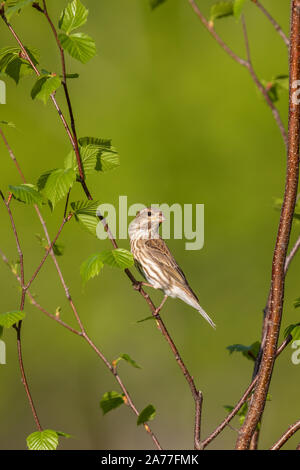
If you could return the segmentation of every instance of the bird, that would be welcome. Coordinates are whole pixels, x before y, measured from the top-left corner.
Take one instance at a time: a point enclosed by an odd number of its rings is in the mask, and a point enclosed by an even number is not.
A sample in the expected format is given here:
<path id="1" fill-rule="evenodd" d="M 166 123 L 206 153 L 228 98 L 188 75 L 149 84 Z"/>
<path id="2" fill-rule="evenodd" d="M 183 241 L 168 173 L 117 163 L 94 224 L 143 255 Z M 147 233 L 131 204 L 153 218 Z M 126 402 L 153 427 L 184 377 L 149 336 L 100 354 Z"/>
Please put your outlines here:
<path id="1" fill-rule="evenodd" d="M 160 224 L 166 219 L 158 208 L 145 208 L 137 213 L 136 216 L 129 225 L 128 230 L 131 251 L 137 268 L 141 275 L 147 282 L 142 282 L 137 284 L 152 287 L 163 291 L 165 295 L 160 307 L 157 309 L 159 312 L 168 297 L 177 298 L 188 304 L 197 310 L 212 327 L 216 328 L 215 324 L 209 316 L 200 305 L 197 296 L 191 288 L 182 270 L 177 263 L 165 242 L 161 237 L 159 233 Z"/>

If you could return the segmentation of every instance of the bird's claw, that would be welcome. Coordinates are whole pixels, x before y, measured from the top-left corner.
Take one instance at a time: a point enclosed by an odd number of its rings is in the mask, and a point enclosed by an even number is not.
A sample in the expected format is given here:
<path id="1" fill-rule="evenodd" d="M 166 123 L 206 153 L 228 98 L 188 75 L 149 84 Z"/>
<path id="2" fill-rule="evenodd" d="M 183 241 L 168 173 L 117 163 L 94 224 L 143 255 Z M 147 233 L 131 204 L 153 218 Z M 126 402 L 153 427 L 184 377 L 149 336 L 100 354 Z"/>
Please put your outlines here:
<path id="1" fill-rule="evenodd" d="M 138 282 L 133 283 L 133 288 L 138 291 L 140 291 L 142 287 L 142 284 L 144 284 L 140 281 L 136 281 Z"/>

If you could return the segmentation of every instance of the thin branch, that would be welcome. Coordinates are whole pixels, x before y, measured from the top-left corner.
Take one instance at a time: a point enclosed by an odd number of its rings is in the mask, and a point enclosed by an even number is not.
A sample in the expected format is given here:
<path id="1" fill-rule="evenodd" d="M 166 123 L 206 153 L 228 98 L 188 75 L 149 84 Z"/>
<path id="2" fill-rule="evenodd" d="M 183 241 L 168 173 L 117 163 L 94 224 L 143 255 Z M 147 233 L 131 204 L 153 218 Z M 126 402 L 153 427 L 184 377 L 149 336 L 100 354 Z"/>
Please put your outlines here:
<path id="1" fill-rule="evenodd" d="M 236 415 L 240 409 L 247 400 L 250 394 L 253 390 L 258 380 L 258 376 L 256 375 L 234 408 L 227 416 L 217 428 L 204 440 L 203 440 L 201 444 L 203 449 L 213 440 L 214 440 Z M 278 348 L 276 352 L 276 359 L 292 340 L 292 336 L 288 335 L 287 337 Z"/>
<path id="2" fill-rule="evenodd" d="M 76 132 L 75 123 L 72 107 L 68 90 L 66 69 L 64 51 L 60 41 L 55 27 L 48 13 L 47 5 L 46 4 L 46 0 L 43 0 L 43 8 L 42 12 L 43 12 L 51 28 L 53 33 L 60 52 L 62 67 L 62 72 L 63 78 L 62 83 L 64 90 L 67 102 L 70 118 L 71 123 L 71 127 L 73 134 L 73 140 L 75 147 L 75 151 L 80 179 L 84 183 L 85 178 L 79 150 L 78 141 Z M 91 199 L 90 193 L 88 198 Z"/>
<path id="3" fill-rule="evenodd" d="M 17 324 L 13 325 L 16 331 L 17 335 L 17 345 L 18 357 L 19 365 L 21 373 L 22 381 L 30 406 L 37 428 L 40 432 L 42 429 L 40 423 L 33 400 L 29 387 L 25 372 L 22 354 L 21 332 L 22 322 L 20 320 Z M 13 232 L 19 256 L 20 269 L 21 273 L 20 279 L 20 283 L 22 291 L 21 293 L 20 310 L 22 311 L 24 310 L 26 291 L 25 287 L 24 272 L 24 264 L 23 253 L 21 247 L 19 238 L 13 216 L 10 207 L 9 203 L 5 199 L 3 194 L 0 190 L 0 195 L 6 207 L 10 219 Z"/>
<path id="4" fill-rule="evenodd" d="M 203 25 L 211 35 L 218 43 L 227 54 L 236 62 L 240 65 L 246 68 L 249 72 L 255 84 L 259 90 L 262 94 L 267 104 L 270 108 L 272 112 L 274 118 L 277 124 L 285 144 L 287 147 L 287 135 L 284 126 L 277 109 L 274 105 L 267 92 L 263 85 L 262 85 L 255 72 L 252 65 L 251 60 L 248 41 L 246 30 L 244 25 L 244 36 L 246 45 L 247 55 L 247 60 L 243 59 L 234 53 L 219 36 L 214 29 L 213 24 L 207 21 L 205 17 L 202 13 L 194 0 L 188 0 L 195 13 L 200 20 Z"/>
<path id="5" fill-rule="evenodd" d="M 26 290 L 29 288 L 37 276 L 45 262 L 58 239 L 65 225 L 70 219 L 72 217 L 72 213 L 70 213 L 68 217 L 63 219 L 63 222 L 62 222 L 56 235 L 51 243 L 50 247 L 46 248 L 46 252 L 34 273 L 24 288 Z"/>
<path id="6" fill-rule="evenodd" d="M 147 302 L 151 310 L 152 315 L 156 318 L 158 327 L 171 348 L 177 362 L 182 371 L 185 378 L 188 383 L 194 399 L 196 410 L 199 405 L 199 394 L 192 377 L 182 359 L 172 339 L 159 315 L 156 314 L 157 310 L 149 295 L 142 288 L 138 290 Z M 40 73 L 34 65 L 25 48 L 22 42 L 4 15 L 4 9 L 0 10 L 0 14 L 16 40 L 20 46 L 25 58 L 29 61 L 35 72 L 39 77 Z M 71 142 L 75 152 L 76 152 L 76 144 L 59 106 L 54 95 L 50 95 L 55 107 L 56 108 Z M 67 289 L 66 291 L 70 304 L 82 331 L 84 330 L 83 326 L 75 307 L 71 299 Z M 100 216 L 100 217 L 108 233 L 110 239 L 115 249 L 118 246 L 104 218 Z M 88 189 L 84 180 L 81 180 L 80 182 L 88 199 L 92 200 L 93 199 Z M 134 286 L 138 284 L 138 282 L 127 268 L 125 272 Z M 61 282 L 65 285 L 64 281 Z"/>
<path id="7" fill-rule="evenodd" d="M 22 353 L 21 332 L 21 328 L 22 322 L 20 321 L 18 325 L 14 325 L 15 330 L 16 328 L 17 336 L 17 342 L 18 356 L 20 371 L 21 369 L 22 382 L 24 386 L 28 399 L 34 419 L 38 430 L 42 432 L 42 429 L 37 413 L 32 397 L 30 391 L 25 372 L 23 361 Z"/>
<path id="8" fill-rule="evenodd" d="M 125 404 L 130 407 L 135 414 L 139 417 L 139 413 L 134 405 L 129 393 L 115 369 L 95 345 L 89 337 L 86 332 L 82 322 L 73 301 L 53 251 L 53 246 L 58 237 L 58 236 L 62 229 L 63 225 L 60 228 L 59 232 L 51 244 L 50 239 L 46 224 L 39 210 L 38 206 L 34 205 L 35 209 L 42 225 L 49 245 L 50 245 L 43 259 L 35 273 L 34 278 L 27 284 L 26 288 L 22 290 L 30 299 L 33 305 L 49 317 L 71 332 L 75 334 L 83 337 L 101 359 L 110 371 L 114 375 L 122 390 L 126 398 Z M 28 290 L 30 285 L 45 261 L 49 253 L 52 257 L 61 282 L 63 286 L 65 293 L 81 331 L 76 330 L 64 322 L 58 317 L 48 312 L 38 304 Z M 10 155 L 17 168 L 20 168 L 18 164 L 17 160 L 2 130 L 0 134 L 2 137 Z M 161 451 L 161 447 L 158 440 L 148 424 L 144 424 L 145 429 L 152 439 L 156 447 Z M 9 261 L 2 251 L 0 249 L 0 254 L 5 264 L 9 267 L 20 283 L 21 283 L 21 279 L 16 273 L 12 271 Z M 19 172 L 23 182 L 27 182 L 22 172 Z M 1 193 L 4 200 L 6 202 L 2 193 Z"/>
<path id="9" fill-rule="evenodd" d="M 260 0 L 251 0 L 263 13 L 271 23 L 283 40 L 286 46 L 289 47 L 289 40 L 287 36 L 285 34 L 280 26 L 277 22 L 270 14 L 265 8 L 259 1 Z"/>
<path id="10" fill-rule="evenodd" d="M 300 420 L 298 420 L 298 421 L 288 427 L 288 428 L 285 432 L 279 439 L 270 449 L 271 450 L 278 450 L 295 434 L 300 428 Z"/>
<path id="11" fill-rule="evenodd" d="M 75 152 L 77 161 L 80 178 L 80 182 L 85 192 L 86 196 L 90 199 L 92 199 L 86 184 L 84 180 L 84 175 L 81 158 L 79 152 L 77 139 L 75 139 L 68 125 L 60 107 L 57 102 L 55 96 L 55 92 L 50 95 L 50 97 L 58 113 L 61 120 L 66 131 L 72 146 Z M 0 6 L 0 15 L 12 34 L 19 45 L 22 51 L 23 58 L 27 60 L 31 66 L 38 77 L 40 77 L 41 73 L 35 65 L 21 40 L 7 19 L 4 12 L 4 6 Z"/>
<path id="12" fill-rule="evenodd" d="M 293 85 L 300 77 L 300 39 L 299 35 L 300 21 L 300 0 L 292 0 L 291 16 L 290 77 L 289 112 L 288 155 L 287 161 L 286 184 L 277 237 L 273 256 L 272 269 L 271 300 L 266 319 L 268 325 L 261 363 L 258 375 L 258 382 L 243 425 L 240 431 L 236 445 L 236 449 L 248 449 L 253 434 L 262 415 L 264 408 L 273 370 L 276 347 L 280 330 L 284 297 L 285 267 L 289 241 L 297 195 L 299 164 L 300 117 L 300 108 L 293 96 Z"/>

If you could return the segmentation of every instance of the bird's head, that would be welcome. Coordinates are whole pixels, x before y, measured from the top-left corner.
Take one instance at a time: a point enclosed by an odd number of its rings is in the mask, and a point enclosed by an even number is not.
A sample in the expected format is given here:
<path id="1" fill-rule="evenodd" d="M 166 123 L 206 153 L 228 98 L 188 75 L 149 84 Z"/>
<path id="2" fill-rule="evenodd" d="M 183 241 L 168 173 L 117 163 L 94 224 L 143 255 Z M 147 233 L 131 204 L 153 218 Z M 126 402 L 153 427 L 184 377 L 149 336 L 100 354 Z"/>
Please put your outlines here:
<path id="1" fill-rule="evenodd" d="M 130 223 L 128 231 L 130 238 L 157 238 L 158 234 L 159 226 L 165 219 L 162 213 L 159 209 L 153 208 L 146 208 L 138 212 L 134 220 Z"/>

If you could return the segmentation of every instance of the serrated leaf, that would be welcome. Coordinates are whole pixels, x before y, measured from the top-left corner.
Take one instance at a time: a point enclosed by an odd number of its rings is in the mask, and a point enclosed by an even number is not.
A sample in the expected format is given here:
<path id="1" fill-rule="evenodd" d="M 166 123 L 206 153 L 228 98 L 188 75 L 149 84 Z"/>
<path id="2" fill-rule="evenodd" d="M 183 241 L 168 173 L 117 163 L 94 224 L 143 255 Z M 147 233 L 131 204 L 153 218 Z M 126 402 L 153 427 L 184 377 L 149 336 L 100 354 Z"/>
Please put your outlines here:
<path id="1" fill-rule="evenodd" d="M 72 186 L 76 179 L 76 172 L 71 168 L 66 169 L 56 169 L 45 173 L 39 178 L 38 183 L 38 187 L 42 192 L 50 201 L 54 209 L 54 207 L 59 201 L 66 196 L 69 190 Z"/>
<path id="2" fill-rule="evenodd" d="M 143 409 L 139 415 L 137 420 L 137 424 L 138 426 L 147 422 L 154 419 L 154 418 L 156 411 L 153 405 L 151 404 L 150 404 L 145 408 Z"/>
<path id="3" fill-rule="evenodd" d="M 89 145 L 84 147 L 79 146 L 79 152 L 81 157 L 81 161 L 84 173 L 86 175 L 90 174 L 96 171 L 96 167 L 98 159 L 98 149 L 93 146 Z M 65 160 L 64 164 L 65 168 L 73 168 L 78 174 L 78 166 L 76 156 L 74 151 L 72 150 L 68 155 Z"/>
<path id="4" fill-rule="evenodd" d="M 299 340 L 300 338 L 300 323 L 296 323 L 298 324 L 292 324 L 287 327 L 284 332 L 284 338 L 288 337 L 287 336 L 291 335 L 293 340 Z"/>
<path id="5" fill-rule="evenodd" d="M 37 431 L 29 435 L 26 440 L 28 449 L 31 450 L 56 450 L 58 443 L 58 435 L 56 431 L 51 430 L 47 429 L 49 430 Z"/>
<path id="6" fill-rule="evenodd" d="M 41 75 L 36 81 L 31 91 L 31 95 L 32 99 L 38 98 L 46 104 L 51 94 L 55 92 L 59 88 L 61 84 L 61 80 L 59 76 L 55 75 Z"/>
<path id="7" fill-rule="evenodd" d="M 110 150 L 104 151 L 102 152 L 97 161 L 96 167 L 96 171 L 100 171 L 104 172 L 112 170 L 120 166 L 120 163 L 119 156 L 116 151 L 112 148 Z"/>
<path id="8" fill-rule="evenodd" d="M 27 204 L 35 204 L 39 206 L 41 206 L 43 202 L 43 198 L 34 185 L 30 184 L 22 184 L 17 186 L 9 185 L 9 189 L 13 195 L 16 199 Z"/>
<path id="9" fill-rule="evenodd" d="M 81 224 L 84 228 L 95 236 L 97 236 L 96 230 L 99 222 L 99 219 L 96 214 L 97 213 L 97 209 L 100 203 L 97 201 L 78 201 L 73 203 L 72 201 L 71 206 L 74 212 L 75 220 Z"/>
<path id="10" fill-rule="evenodd" d="M 124 353 L 125 354 L 121 354 L 115 361 L 115 363 L 117 363 L 121 360 L 125 360 L 127 362 L 135 368 L 137 368 L 141 369 L 141 365 L 140 367 L 128 354 Z"/>
<path id="11" fill-rule="evenodd" d="M 112 170 L 120 165 L 119 156 L 115 148 L 111 147 L 111 140 L 107 139 L 103 139 L 91 137 L 84 137 L 79 139 L 79 143 L 82 149 L 87 148 L 97 150 L 97 160 L 95 168 L 96 171 L 101 171 L 103 172 Z"/>
<path id="12" fill-rule="evenodd" d="M 82 263 L 80 269 L 80 273 L 84 283 L 93 278 L 99 274 L 104 264 L 99 253 L 97 253 L 92 255 L 86 260 Z"/>
<path id="13" fill-rule="evenodd" d="M 214 4 L 211 6 L 210 15 L 210 21 L 214 23 L 214 20 L 233 15 L 234 11 L 233 9 L 234 5 L 234 1 L 222 1 L 224 2 L 219 2 Z"/>
<path id="14" fill-rule="evenodd" d="M 131 267 L 134 263 L 134 259 L 132 253 L 125 249 L 121 248 L 117 248 L 117 249 L 103 251 L 99 254 L 103 263 L 113 267 L 117 267 L 121 269 L 125 269 Z"/>
<path id="15" fill-rule="evenodd" d="M 94 145 L 103 149 L 111 148 L 111 139 L 106 139 L 91 137 L 83 137 L 79 138 L 79 143 L 81 146 Z"/>
<path id="16" fill-rule="evenodd" d="M 88 14 L 89 12 L 79 0 L 74 0 L 69 3 L 62 13 L 59 22 L 59 28 L 68 34 L 81 26 L 86 23 Z"/>
<path id="17" fill-rule="evenodd" d="M 163 3 L 165 3 L 166 0 L 150 0 L 150 3 L 151 9 L 154 9 Z"/>
<path id="18" fill-rule="evenodd" d="M 123 395 L 119 394 L 120 393 L 113 391 L 109 391 L 111 392 L 106 392 L 103 396 L 100 402 L 100 406 L 104 415 L 110 411 L 117 408 L 123 404 L 124 404 L 124 402 Z"/>
<path id="19" fill-rule="evenodd" d="M 0 326 L 4 327 L 5 328 L 9 328 L 12 326 L 25 318 L 25 312 L 23 311 L 9 311 L 11 312 L 1 313 L 0 316 Z"/>
<path id="20" fill-rule="evenodd" d="M 237 20 L 239 19 L 242 13 L 243 8 L 246 0 L 234 0 L 233 11 L 234 15 Z"/>
<path id="21" fill-rule="evenodd" d="M 59 33 L 59 39 L 64 50 L 65 50 L 74 58 L 78 60 L 83 63 L 87 63 L 90 59 L 96 55 L 96 46 L 94 40 L 89 36 L 84 33 L 76 33 L 68 35 L 64 33 Z"/>
<path id="22" fill-rule="evenodd" d="M 19 0 L 17 1 L 11 1 L 6 3 L 5 10 L 5 14 L 8 20 L 16 13 L 20 11 L 25 7 L 31 4 L 35 0 Z"/>
<path id="23" fill-rule="evenodd" d="M 8 76 L 14 80 L 17 85 L 22 77 L 33 73 L 33 69 L 28 61 L 22 57 L 22 52 L 20 48 L 16 47 L 9 47 L 0 49 L 0 72 L 4 72 Z M 25 47 L 27 53 L 30 57 L 33 63 L 36 65 L 38 64 L 38 53 L 35 49 L 31 49 L 27 47 Z"/>
<path id="24" fill-rule="evenodd" d="M 240 344 L 236 344 L 225 347 L 228 349 L 230 354 L 234 352 L 241 352 L 247 359 L 255 361 L 260 349 L 260 342 L 255 342 L 250 345 L 251 346 L 247 346 Z"/>

